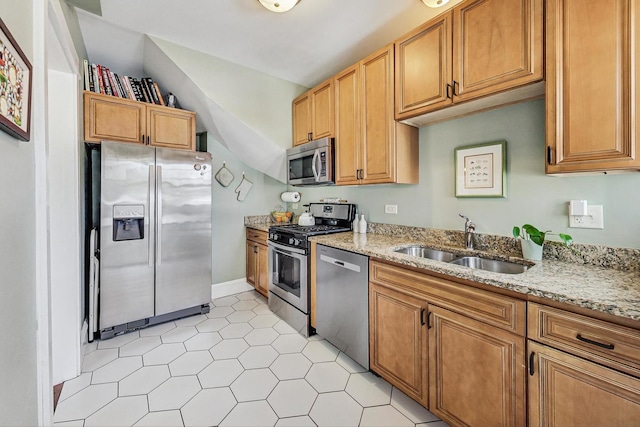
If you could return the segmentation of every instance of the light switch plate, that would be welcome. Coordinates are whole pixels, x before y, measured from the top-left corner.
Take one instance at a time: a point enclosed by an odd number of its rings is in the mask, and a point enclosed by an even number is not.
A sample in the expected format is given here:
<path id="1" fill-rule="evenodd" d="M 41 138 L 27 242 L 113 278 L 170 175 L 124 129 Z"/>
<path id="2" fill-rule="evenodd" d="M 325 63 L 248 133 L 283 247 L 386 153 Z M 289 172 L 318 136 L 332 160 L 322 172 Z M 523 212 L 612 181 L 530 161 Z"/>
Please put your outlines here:
<path id="1" fill-rule="evenodd" d="M 583 228 L 600 229 L 604 229 L 603 212 L 603 205 L 588 205 L 588 215 L 581 216 L 579 215 L 569 215 L 569 228 Z"/>

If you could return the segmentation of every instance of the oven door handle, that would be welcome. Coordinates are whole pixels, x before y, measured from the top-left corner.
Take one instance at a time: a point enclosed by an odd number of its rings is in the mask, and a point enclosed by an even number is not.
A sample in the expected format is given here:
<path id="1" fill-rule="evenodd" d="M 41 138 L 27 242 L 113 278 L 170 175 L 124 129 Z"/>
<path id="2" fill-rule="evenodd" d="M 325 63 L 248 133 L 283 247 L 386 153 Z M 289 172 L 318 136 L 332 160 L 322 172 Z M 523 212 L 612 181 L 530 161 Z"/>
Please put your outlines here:
<path id="1" fill-rule="evenodd" d="M 318 162 L 320 155 L 320 153 L 318 149 L 316 149 L 313 156 L 312 163 L 312 171 L 316 182 L 319 182 L 320 178 L 320 175 L 316 166 Z"/>
<path id="2" fill-rule="evenodd" d="M 305 255 L 301 255 L 297 253 L 288 252 L 279 250 L 280 249 L 273 248 L 273 251 L 276 253 L 287 256 L 302 260 L 303 260 L 307 257 Z"/>
<path id="3" fill-rule="evenodd" d="M 301 259 L 302 258 L 307 255 L 307 252 L 303 249 L 294 248 L 285 246 L 269 241 L 268 242 L 268 246 L 278 253 L 289 256 L 302 255 Z"/>

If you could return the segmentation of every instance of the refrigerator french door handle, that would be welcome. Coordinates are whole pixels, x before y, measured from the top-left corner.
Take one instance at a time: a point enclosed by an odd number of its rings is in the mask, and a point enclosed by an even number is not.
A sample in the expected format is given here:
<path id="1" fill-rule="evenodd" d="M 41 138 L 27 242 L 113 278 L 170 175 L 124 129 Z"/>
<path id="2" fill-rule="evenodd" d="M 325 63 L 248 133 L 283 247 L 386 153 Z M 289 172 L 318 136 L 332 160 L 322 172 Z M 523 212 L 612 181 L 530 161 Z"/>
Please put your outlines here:
<path id="1" fill-rule="evenodd" d="M 157 206 L 156 209 L 157 213 L 156 218 L 156 227 L 157 231 L 156 236 L 156 266 L 160 266 L 162 263 L 162 229 L 163 207 L 162 180 L 162 166 L 157 166 L 156 173 L 156 186 L 157 190 L 156 201 Z"/>
<path id="2" fill-rule="evenodd" d="M 153 198 L 153 187 L 155 182 L 154 175 L 154 166 L 149 164 L 148 179 L 148 192 L 147 203 L 149 208 L 148 219 L 147 219 L 149 230 L 147 238 L 148 242 L 148 266 L 153 268 L 154 264 L 154 254 L 155 252 L 153 235 L 155 230 L 153 229 L 155 222 L 155 201 Z"/>

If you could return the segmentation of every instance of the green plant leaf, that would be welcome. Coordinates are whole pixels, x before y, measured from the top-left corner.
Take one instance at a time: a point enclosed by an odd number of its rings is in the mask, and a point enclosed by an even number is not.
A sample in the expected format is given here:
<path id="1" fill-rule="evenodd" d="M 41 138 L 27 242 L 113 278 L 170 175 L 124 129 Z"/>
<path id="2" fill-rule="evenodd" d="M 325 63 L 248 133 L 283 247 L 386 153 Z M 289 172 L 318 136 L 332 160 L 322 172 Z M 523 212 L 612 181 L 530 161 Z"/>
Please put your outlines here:
<path id="1" fill-rule="evenodd" d="M 516 239 L 521 237 L 520 228 L 518 226 L 514 226 L 512 231 L 513 235 Z"/>
<path id="2" fill-rule="evenodd" d="M 559 233 L 559 236 L 560 238 L 566 246 L 570 246 L 573 242 L 573 237 L 567 234 Z"/>

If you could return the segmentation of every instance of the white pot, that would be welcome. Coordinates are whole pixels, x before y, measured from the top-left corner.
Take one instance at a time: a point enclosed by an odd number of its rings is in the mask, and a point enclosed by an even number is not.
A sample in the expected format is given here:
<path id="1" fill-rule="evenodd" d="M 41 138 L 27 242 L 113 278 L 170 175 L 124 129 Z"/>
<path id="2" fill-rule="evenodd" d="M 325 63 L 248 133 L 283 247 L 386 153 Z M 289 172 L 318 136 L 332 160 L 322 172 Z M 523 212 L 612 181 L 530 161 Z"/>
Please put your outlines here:
<path id="1" fill-rule="evenodd" d="M 525 240 L 521 239 L 521 244 L 523 256 L 524 258 L 529 260 L 538 261 L 542 260 L 543 246 L 537 244 L 531 240 Z"/>

